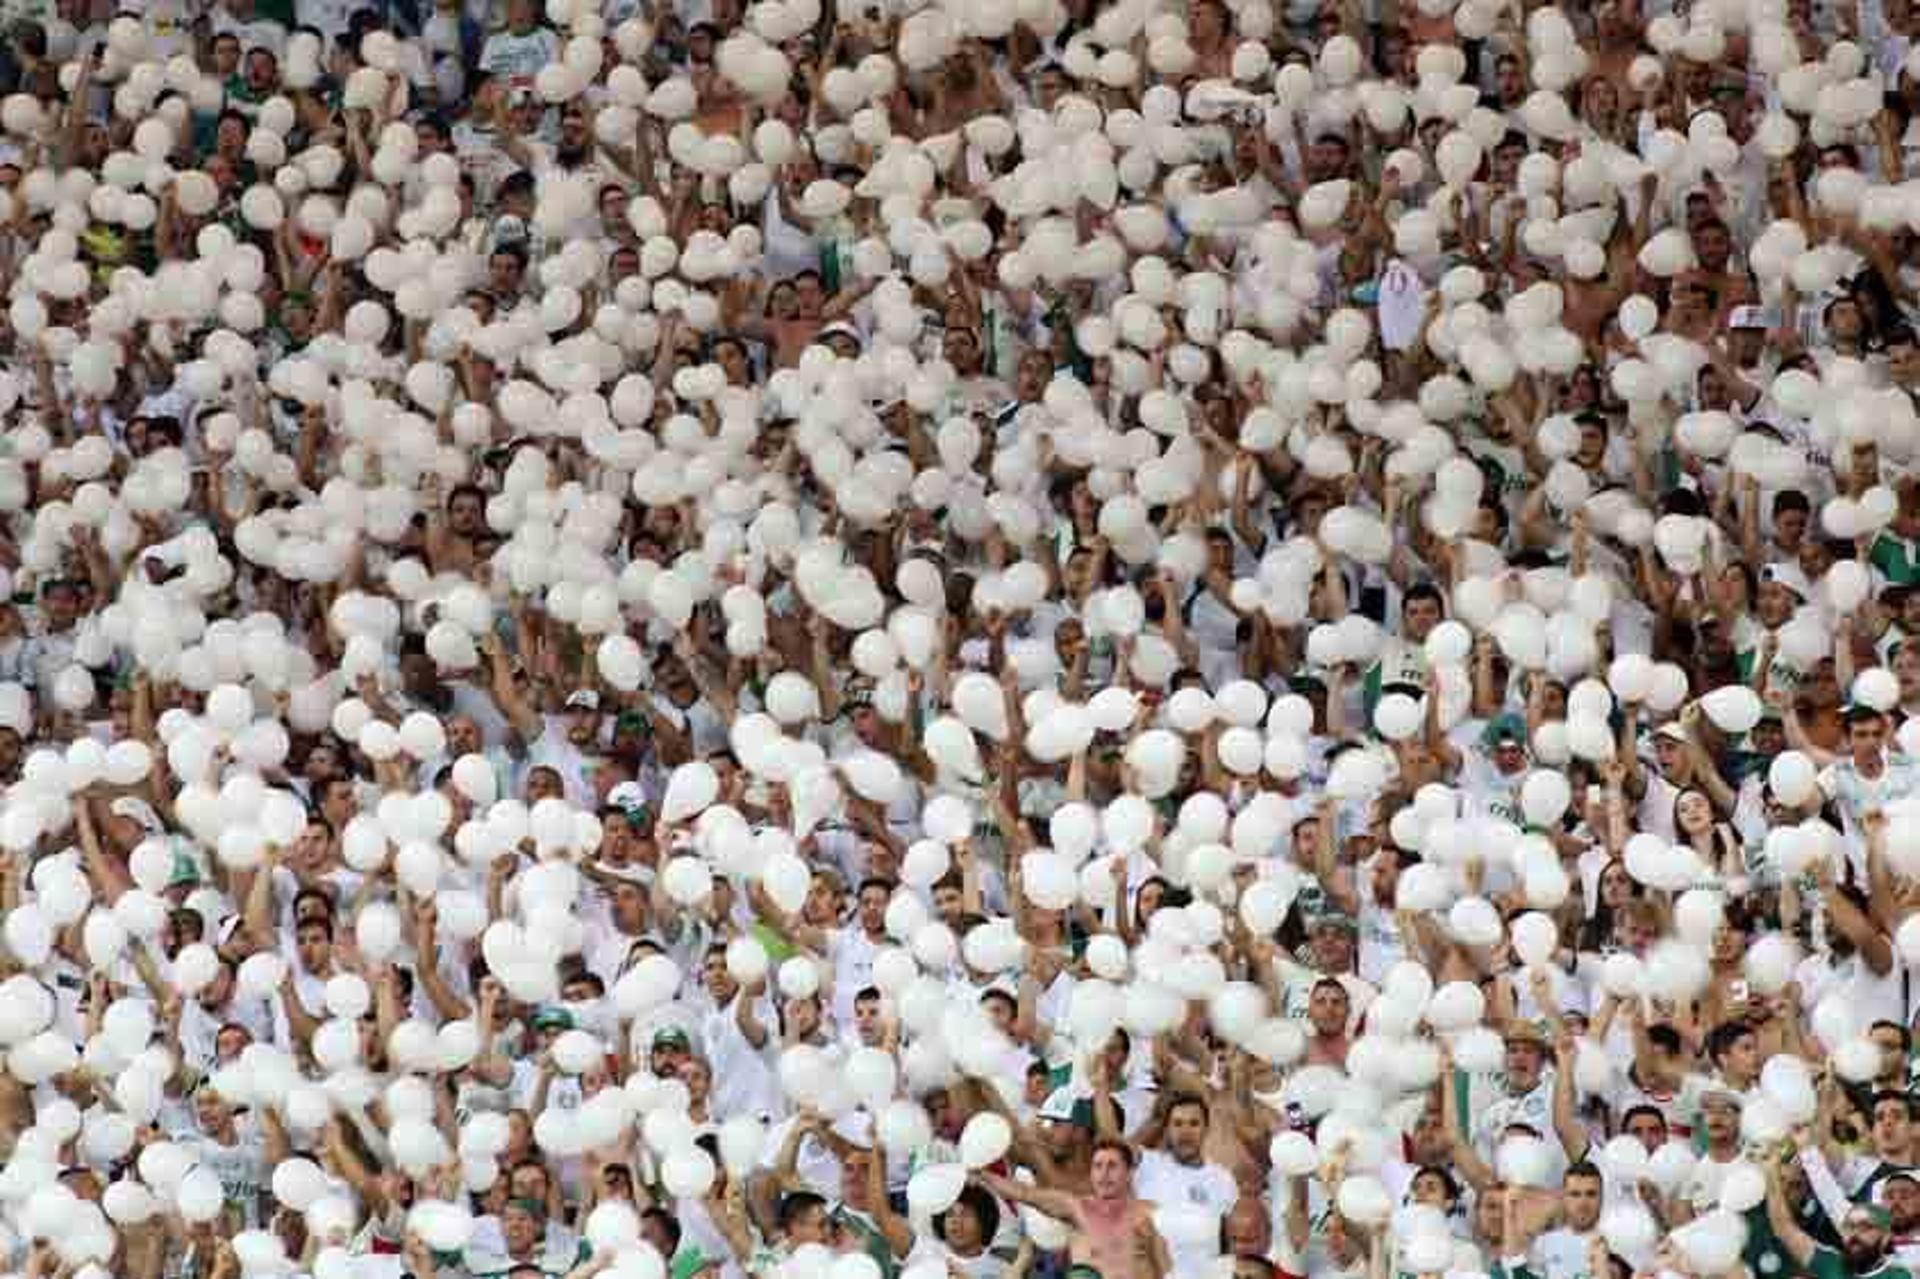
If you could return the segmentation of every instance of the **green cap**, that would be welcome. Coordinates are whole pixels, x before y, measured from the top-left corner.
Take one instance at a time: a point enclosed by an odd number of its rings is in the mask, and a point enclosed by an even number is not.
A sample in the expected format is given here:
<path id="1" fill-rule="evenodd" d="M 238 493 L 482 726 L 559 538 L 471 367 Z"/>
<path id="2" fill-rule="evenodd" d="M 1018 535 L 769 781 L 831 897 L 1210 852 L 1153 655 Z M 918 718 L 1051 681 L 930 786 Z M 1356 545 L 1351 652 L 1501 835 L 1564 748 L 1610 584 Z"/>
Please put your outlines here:
<path id="1" fill-rule="evenodd" d="M 1482 741 L 1485 746 L 1492 747 L 1503 741 L 1513 741 L 1524 745 L 1528 739 L 1524 722 L 1516 714 L 1504 713 L 1490 720 L 1483 731 Z"/>
<path id="2" fill-rule="evenodd" d="M 202 881 L 198 866 L 191 856 L 183 852 L 176 851 L 174 855 L 173 866 L 168 882 L 168 887 L 187 886 L 196 886 Z"/>
<path id="3" fill-rule="evenodd" d="M 554 1006 L 546 1006 L 536 1010 L 531 1019 L 531 1027 L 536 1030 L 572 1030 L 576 1023 L 571 1013 L 566 1009 Z"/>
<path id="4" fill-rule="evenodd" d="M 1847 1210 L 1845 1224 L 1850 1225 L 1863 1219 L 1865 1223 L 1884 1231 L 1891 1228 L 1891 1214 L 1886 1208 L 1876 1204 L 1857 1204 Z"/>

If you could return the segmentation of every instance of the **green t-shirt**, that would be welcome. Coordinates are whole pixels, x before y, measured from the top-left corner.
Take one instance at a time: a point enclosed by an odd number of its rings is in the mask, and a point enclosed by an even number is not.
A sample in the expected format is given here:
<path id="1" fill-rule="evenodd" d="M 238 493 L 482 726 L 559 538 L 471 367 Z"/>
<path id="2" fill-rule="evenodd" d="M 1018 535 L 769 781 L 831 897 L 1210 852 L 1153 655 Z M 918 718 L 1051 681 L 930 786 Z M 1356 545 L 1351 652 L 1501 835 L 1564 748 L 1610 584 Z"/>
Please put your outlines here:
<path id="1" fill-rule="evenodd" d="M 1869 555 L 1870 564 L 1882 573 L 1890 583 L 1898 585 L 1912 585 L 1920 582 L 1920 543 L 1909 541 L 1890 532 L 1882 532 L 1873 543 Z"/>
<path id="2" fill-rule="evenodd" d="M 1841 1252 L 1825 1245 L 1817 1245 L 1807 1265 L 1807 1272 L 1814 1279 L 1910 1279 L 1908 1272 L 1903 1268 L 1885 1262 L 1871 1271 L 1862 1273 L 1854 1271 Z"/>

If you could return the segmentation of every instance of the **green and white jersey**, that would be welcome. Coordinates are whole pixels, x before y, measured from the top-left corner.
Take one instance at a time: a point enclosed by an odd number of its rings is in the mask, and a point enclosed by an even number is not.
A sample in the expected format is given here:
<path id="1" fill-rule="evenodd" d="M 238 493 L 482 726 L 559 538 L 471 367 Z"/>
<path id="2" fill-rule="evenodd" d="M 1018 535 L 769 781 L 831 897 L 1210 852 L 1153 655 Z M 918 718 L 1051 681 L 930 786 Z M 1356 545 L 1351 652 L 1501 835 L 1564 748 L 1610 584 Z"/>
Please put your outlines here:
<path id="1" fill-rule="evenodd" d="M 196 1161 L 215 1175 L 222 1186 L 228 1211 L 238 1216 L 244 1229 L 257 1229 L 265 1224 L 262 1208 L 269 1190 L 271 1173 L 267 1160 L 264 1139 L 250 1116 L 242 1115 L 236 1119 L 236 1142 L 226 1146 L 207 1135 L 195 1133 L 177 1138 L 178 1144 L 192 1153 Z"/>
<path id="2" fill-rule="evenodd" d="M 1510 517 L 1516 516 L 1530 495 L 1535 483 L 1521 449 L 1514 445 L 1483 435 L 1475 435 L 1467 440 L 1467 451 L 1487 477 L 1487 492 L 1497 494 Z"/>
<path id="3" fill-rule="evenodd" d="M 1884 576 L 1890 584 L 1911 585 L 1920 582 L 1920 542 L 1903 538 L 1889 531 L 1883 531 L 1874 542 L 1869 553 L 1870 565 Z"/>

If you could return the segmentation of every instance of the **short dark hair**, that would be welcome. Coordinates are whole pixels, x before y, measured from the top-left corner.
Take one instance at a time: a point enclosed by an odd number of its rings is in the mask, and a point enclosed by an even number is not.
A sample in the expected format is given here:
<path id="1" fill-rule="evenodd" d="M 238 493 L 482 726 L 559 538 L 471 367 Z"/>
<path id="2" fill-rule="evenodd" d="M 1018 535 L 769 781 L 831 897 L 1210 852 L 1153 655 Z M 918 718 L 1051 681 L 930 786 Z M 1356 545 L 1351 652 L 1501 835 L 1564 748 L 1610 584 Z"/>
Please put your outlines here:
<path id="1" fill-rule="evenodd" d="M 1650 1115 L 1657 1120 L 1664 1130 L 1668 1125 L 1667 1120 L 1663 1111 L 1655 1105 L 1643 1103 L 1630 1107 L 1622 1113 L 1621 1122 L 1622 1130 L 1626 1127 L 1635 1116 L 1642 1114 Z"/>
<path id="2" fill-rule="evenodd" d="M 1714 1028 L 1708 1037 L 1707 1048 L 1709 1061 L 1719 1063 L 1741 1037 L 1755 1033 L 1753 1027 L 1745 1021 L 1726 1021 Z"/>
<path id="3" fill-rule="evenodd" d="M 1873 1096 L 1870 1112 L 1876 1111 L 1884 1104 L 1893 1103 L 1902 1106 L 1908 1119 L 1912 1120 L 1915 1115 L 1914 1099 L 1905 1093 L 1895 1090 L 1887 1089 L 1876 1092 Z"/>
<path id="4" fill-rule="evenodd" d="M 1885 1028 L 1893 1030 L 1899 1037 L 1902 1053 L 1910 1052 L 1912 1044 L 1912 1037 L 1910 1029 L 1905 1025 L 1899 1022 L 1887 1019 L 1879 1019 L 1869 1025 L 1869 1032 L 1876 1031 Z"/>
<path id="5" fill-rule="evenodd" d="M 1590 1160 L 1582 1158 L 1569 1166 L 1564 1175 L 1563 1180 L 1579 1177 L 1591 1178 L 1604 1184 L 1605 1178 L 1600 1168 Z"/>
<path id="6" fill-rule="evenodd" d="M 827 1201 L 820 1195 L 806 1191 L 796 1191 L 788 1194 L 780 1200 L 777 1213 L 777 1225 L 782 1232 L 789 1230 L 801 1213 L 816 1207 L 825 1210 Z"/>
<path id="7" fill-rule="evenodd" d="M 1013 996 L 1003 989 L 998 987 L 989 987 L 980 996 L 978 1002 L 983 1006 L 991 1002 L 998 1002 L 1006 1005 L 1017 1014 L 1018 1006 L 1017 1000 Z"/>
<path id="8" fill-rule="evenodd" d="M 1438 586 L 1431 581 L 1420 581 L 1407 588 L 1402 597 L 1402 609 L 1411 604 L 1423 600 L 1431 601 L 1441 607 L 1444 612 L 1445 598 Z"/>
<path id="9" fill-rule="evenodd" d="M 1773 514 L 1777 516 L 1784 513 L 1795 511 L 1806 513 L 1811 513 L 1811 503 L 1806 494 L 1796 489 L 1787 489 L 1775 494 L 1772 505 Z"/>

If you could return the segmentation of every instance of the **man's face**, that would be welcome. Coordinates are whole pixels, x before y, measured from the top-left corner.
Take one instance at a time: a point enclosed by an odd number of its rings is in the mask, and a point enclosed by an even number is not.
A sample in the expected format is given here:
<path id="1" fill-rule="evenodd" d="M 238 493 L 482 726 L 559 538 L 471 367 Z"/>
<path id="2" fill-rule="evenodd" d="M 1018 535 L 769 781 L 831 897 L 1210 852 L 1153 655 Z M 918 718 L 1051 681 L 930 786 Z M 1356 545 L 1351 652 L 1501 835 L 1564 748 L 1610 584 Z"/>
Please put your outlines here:
<path id="1" fill-rule="evenodd" d="M 1706 269 L 1717 272 L 1725 269 L 1731 253 L 1731 242 L 1726 227 L 1716 222 L 1704 225 L 1693 238 L 1697 256 Z"/>
<path id="2" fill-rule="evenodd" d="M 1125 1197 L 1130 1187 L 1131 1169 L 1126 1159 L 1116 1148 L 1104 1148 L 1094 1154 L 1090 1167 L 1090 1181 L 1095 1198 L 1109 1200 Z"/>
<path id="3" fill-rule="evenodd" d="M 1702 1111 L 1703 1121 L 1710 1141 L 1721 1144 L 1733 1139 L 1739 1132 L 1740 1113 L 1738 1108 L 1723 1099 L 1714 1099 L 1704 1105 Z"/>
<path id="4" fill-rule="evenodd" d="M 1315 181 L 1331 180 L 1340 176 L 1346 167 L 1346 147 L 1334 139 L 1321 139 L 1310 144 L 1308 151 L 1308 168 Z"/>
<path id="5" fill-rule="evenodd" d="M 575 708 L 568 713 L 568 739 L 574 746 L 585 749 L 595 746 L 598 742 L 600 726 L 600 714 L 597 709 Z"/>
<path id="6" fill-rule="evenodd" d="M 1895 1176 L 1882 1183 L 1882 1200 L 1890 1215 L 1893 1230 L 1902 1236 L 1920 1228 L 1920 1183 L 1907 1176 Z"/>
<path id="7" fill-rule="evenodd" d="M 1910 1133 L 1910 1122 L 1907 1107 L 1903 1101 L 1889 1100 L 1876 1104 L 1873 1114 L 1873 1135 L 1876 1145 L 1886 1151 L 1901 1151 L 1905 1149 Z"/>
<path id="8" fill-rule="evenodd" d="M 1316 963 L 1324 972 L 1345 972 L 1352 966 L 1354 948 L 1352 935 L 1339 923 L 1317 925 L 1312 936 L 1313 955 Z"/>
<path id="9" fill-rule="evenodd" d="M 266 51 L 257 49 L 248 54 L 245 61 L 247 83 L 254 92 L 264 92 L 273 88 L 277 79 L 277 68 L 273 56 Z"/>
<path id="10" fill-rule="evenodd" d="M 730 1000 L 739 987 L 727 969 L 724 954 L 714 953 L 708 955 L 703 963 L 703 981 L 709 994 L 717 1001 L 723 1003 Z"/>
<path id="11" fill-rule="evenodd" d="M 1912 389 L 1920 386 L 1920 342 L 1903 340 L 1887 348 L 1888 373 L 1898 385 Z"/>
<path id="12" fill-rule="evenodd" d="M 879 885 L 869 885 L 859 893 L 858 912 L 862 928 L 870 934 L 878 934 L 884 930 L 885 914 L 889 899 L 887 891 Z"/>
<path id="13" fill-rule="evenodd" d="M 1422 642 L 1442 619 L 1442 611 L 1438 602 L 1430 598 L 1422 597 L 1408 602 L 1403 609 L 1403 621 L 1407 639 L 1411 642 Z"/>
<path id="14" fill-rule="evenodd" d="M 483 747 L 483 739 L 478 723 L 469 716 L 457 715 L 444 721 L 448 755 L 453 758 L 481 752 Z"/>
<path id="15" fill-rule="evenodd" d="M 502 1226 L 510 1252 L 523 1253 L 537 1245 L 541 1234 L 539 1220 L 519 1206 L 509 1206 L 503 1216 Z"/>
<path id="16" fill-rule="evenodd" d="M 43 608 L 50 625 L 56 629 L 65 629 L 73 624 L 78 615 L 80 604 L 79 592 L 69 586 L 63 585 L 48 589 L 43 596 Z"/>
<path id="17" fill-rule="evenodd" d="M 1725 1055 L 1725 1069 L 1727 1074 L 1738 1080 L 1749 1080 L 1755 1077 L 1759 1064 L 1759 1045 L 1757 1036 L 1749 1033 L 1738 1036 L 1729 1046 Z"/>
<path id="18" fill-rule="evenodd" d="M 1168 1148 L 1178 1160 L 1184 1163 L 1193 1163 L 1199 1161 L 1207 1130 L 1207 1120 L 1205 1112 L 1200 1106 L 1188 1104 L 1174 1107 L 1168 1116 L 1165 1135 Z"/>
<path id="19" fill-rule="evenodd" d="M 1530 1091 L 1539 1081 L 1543 1065 L 1543 1054 L 1541 1048 L 1531 1040 L 1516 1039 L 1508 1042 L 1504 1053 L 1505 1068 L 1510 1088 L 1516 1092 Z"/>
<path id="20" fill-rule="evenodd" d="M 1851 1269 L 1857 1274 L 1875 1269 L 1885 1254 L 1888 1244 L 1888 1232 L 1868 1220 L 1864 1213 L 1856 1211 L 1843 1230 L 1842 1251 Z"/>
<path id="21" fill-rule="evenodd" d="M 1873 716 L 1850 725 L 1848 730 L 1849 748 L 1856 763 L 1865 763 L 1879 758 L 1886 741 L 1886 723 L 1883 717 Z"/>
<path id="22" fill-rule="evenodd" d="M 463 492 L 450 500 L 448 510 L 449 525 L 457 535 L 469 537 L 476 535 L 484 530 L 484 505 L 479 496 L 470 492 Z"/>
<path id="23" fill-rule="evenodd" d="M 1657 1115 L 1645 1112 L 1637 1113 L 1628 1120 L 1626 1127 L 1626 1133 L 1638 1140 L 1650 1154 L 1667 1141 L 1667 1132 L 1664 1124 Z"/>
<path id="24" fill-rule="evenodd" d="M 324 969 L 330 956 L 331 943 L 328 929 L 324 923 L 309 923 L 301 926 L 296 935 L 296 946 L 301 963 L 309 972 L 317 972 Z"/>
<path id="25" fill-rule="evenodd" d="M 1526 82 L 1518 61 L 1512 58 L 1501 58 L 1496 69 L 1497 90 L 1502 103 L 1519 103 L 1526 95 Z"/>
<path id="26" fill-rule="evenodd" d="M 1569 1227 L 1577 1231 L 1591 1230 L 1599 1220 L 1602 1202 L 1602 1184 L 1599 1178 L 1585 1175 L 1567 1177 L 1563 1191 L 1563 1204 Z"/>
<path id="27" fill-rule="evenodd" d="M 1345 1032 L 1349 1016 L 1349 1001 L 1344 988 L 1335 983 L 1324 983 L 1317 984 L 1310 995 L 1308 1018 L 1317 1033 L 1324 1036 L 1335 1036 Z"/>
<path id="28" fill-rule="evenodd" d="M 644 894 L 638 885 L 624 882 L 615 884 L 611 899 L 611 912 L 615 925 L 620 931 L 629 933 L 637 931 L 643 926 L 646 915 L 646 903 Z"/>

